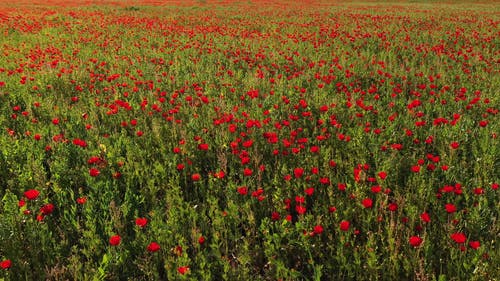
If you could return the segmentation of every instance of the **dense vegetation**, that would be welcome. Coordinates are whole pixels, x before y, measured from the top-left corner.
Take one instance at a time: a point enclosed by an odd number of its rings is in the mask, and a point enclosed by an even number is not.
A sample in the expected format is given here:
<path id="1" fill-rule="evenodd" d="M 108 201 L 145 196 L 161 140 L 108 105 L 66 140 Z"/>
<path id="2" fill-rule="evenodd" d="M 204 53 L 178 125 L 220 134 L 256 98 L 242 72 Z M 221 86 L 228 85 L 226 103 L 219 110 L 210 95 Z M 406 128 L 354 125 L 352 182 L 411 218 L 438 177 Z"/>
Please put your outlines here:
<path id="1" fill-rule="evenodd" d="M 75 1 L 7 4 L 0 3 L 0 202 L 0 280 L 467 280 L 495 280 L 499 275 L 499 239 L 500 125 L 500 57 L 499 8 L 497 4 L 354 3 L 253 1 L 245 2 L 109 2 L 99 5 Z"/>

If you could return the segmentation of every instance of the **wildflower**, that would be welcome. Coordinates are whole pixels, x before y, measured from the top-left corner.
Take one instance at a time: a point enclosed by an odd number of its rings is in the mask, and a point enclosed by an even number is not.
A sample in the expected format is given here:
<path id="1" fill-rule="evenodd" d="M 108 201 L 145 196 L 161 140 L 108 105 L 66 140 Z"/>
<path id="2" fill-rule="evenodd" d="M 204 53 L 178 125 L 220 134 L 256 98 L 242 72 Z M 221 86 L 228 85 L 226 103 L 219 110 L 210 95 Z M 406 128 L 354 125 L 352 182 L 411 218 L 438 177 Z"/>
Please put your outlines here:
<path id="1" fill-rule="evenodd" d="M 305 207 L 301 205 L 297 205 L 295 209 L 297 213 L 297 214 L 302 215 L 306 212 L 306 207 Z"/>
<path id="2" fill-rule="evenodd" d="M 469 244 L 470 247 L 475 250 L 479 248 L 480 246 L 480 242 L 478 241 L 470 241 Z"/>
<path id="3" fill-rule="evenodd" d="M 446 204 L 445 206 L 446 212 L 451 213 L 456 212 L 456 208 L 455 205 L 451 204 Z"/>
<path id="4" fill-rule="evenodd" d="M 373 205 L 373 200 L 370 198 L 367 198 L 363 199 L 361 203 L 362 203 L 362 205 L 366 208 L 371 208 Z"/>
<path id="5" fill-rule="evenodd" d="M 251 169 L 247 168 L 245 168 L 243 172 L 244 176 L 250 176 L 254 173 L 253 172 Z"/>
<path id="6" fill-rule="evenodd" d="M 295 168 L 293 172 L 294 172 L 294 174 L 295 178 L 299 178 L 302 177 L 303 173 L 304 173 L 304 169 L 302 168 Z"/>
<path id="7" fill-rule="evenodd" d="M 189 266 L 179 266 L 181 267 L 177 267 L 179 268 L 177 269 L 180 274 L 183 275 L 188 272 L 189 268 Z"/>
<path id="8" fill-rule="evenodd" d="M 191 178 L 193 181 L 199 181 L 201 178 L 200 174 L 196 173 L 192 175 Z"/>
<path id="9" fill-rule="evenodd" d="M 50 203 L 43 205 L 40 210 L 43 215 L 47 215 L 52 213 L 54 210 L 54 205 Z"/>
<path id="10" fill-rule="evenodd" d="M 182 171 L 185 167 L 185 165 L 181 163 L 178 163 L 176 168 L 178 171 Z"/>
<path id="11" fill-rule="evenodd" d="M 109 240 L 109 244 L 112 246 L 118 246 L 121 242 L 121 237 L 118 235 L 114 235 L 112 236 L 111 236 Z"/>
<path id="12" fill-rule="evenodd" d="M 243 187 L 239 187 L 238 186 L 237 191 L 240 195 L 246 195 L 248 192 L 248 188 L 245 186 L 241 186 Z"/>
<path id="13" fill-rule="evenodd" d="M 159 244 L 155 242 L 151 242 L 147 247 L 147 251 L 150 252 L 156 252 L 160 250 L 161 248 Z"/>
<path id="14" fill-rule="evenodd" d="M 26 190 L 28 191 L 24 192 L 24 196 L 29 200 L 34 200 L 39 196 L 40 192 L 38 190 L 32 189 L 30 190 Z"/>
<path id="15" fill-rule="evenodd" d="M 409 239 L 409 244 L 414 247 L 417 247 L 421 245 L 422 241 L 423 241 L 421 237 L 417 236 L 411 236 Z"/>
<path id="16" fill-rule="evenodd" d="M 347 231 L 348 230 L 350 226 L 350 222 L 345 220 L 344 220 L 340 222 L 340 230 L 345 231 Z"/>
<path id="17" fill-rule="evenodd" d="M 420 172 L 420 166 L 416 165 L 415 165 L 411 167 L 411 171 L 415 173 L 416 173 Z"/>
<path id="18" fill-rule="evenodd" d="M 371 191 L 374 193 L 378 193 L 381 192 L 382 189 L 381 186 L 377 186 L 379 185 L 371 187 Z"/>
<path id="19" fill-rule="evenodd" d="M 457 244 L 461 244 L 465 243 L 466 239 L 467 239 L 465 235 L 465 234 L 458 232 L 459 233 L 454 233 L 450 235 L 450 238 L 456 242 Z"/>
<path id="20" fill-rule="evenodd" d="M 399 206 L 395 203 L 391 203 L 388 205 L 388 209 L 393 212 L 396 211 L 397 211 L 398 207 Z"/>
<path id="21" fill-rule="evenodd" d="M 7 259 L 0 262 L 0 266 L 2 269 L 6 269 L 5 270 L 10 268 L 12 264 L 11 260 Z"/>
<path id="22" fill-rule="evenodd" d="M 426 223 L 429 223 L 430 221 L 430 217 L 428 213 L 427 212 L 423 212 L 420 216 L 421 220 Z"/>
<path id="23" fill-rule="evenodd" d="M 206 240 L 204 236 L 200 236 L 198 239 L 198 242 L 200 245 L 204 244 Z"/>
<path id="24" fill-rule="evenodd" d="M 138 226 L 142 228 L 143 228 L 147 225 L 148 221 L 147 218 L 136 218 L 135 223 Z"/>
<path id="25" fill-rule="evenodd" d="M 321 234 L 324 230 L 324 228 L 320 225 L 316 225 L 313 230 L 313 232 L 316 236 L 317 235 Z"/>
<path id="26" fill-rule="evenodd" d="M 279 220 L 280 218 L 280 214 L 277 212 L 272 212 L 271 217 L 272 220 L 275 221 Z"/>
<path id="27" fill-rule="evenodd" d="M 315 190 L 313 187 L 310 187 L 305 190 L 306 195 L 311 196 L 312 196 Z"/>
<path id="28" fill-rule="evenodd" d="M 95 168 L 91 168 L 89 171 L 89 175 L 92 177 L 97 177 L 100 173 L 100 171 L 99 170 Z"/>

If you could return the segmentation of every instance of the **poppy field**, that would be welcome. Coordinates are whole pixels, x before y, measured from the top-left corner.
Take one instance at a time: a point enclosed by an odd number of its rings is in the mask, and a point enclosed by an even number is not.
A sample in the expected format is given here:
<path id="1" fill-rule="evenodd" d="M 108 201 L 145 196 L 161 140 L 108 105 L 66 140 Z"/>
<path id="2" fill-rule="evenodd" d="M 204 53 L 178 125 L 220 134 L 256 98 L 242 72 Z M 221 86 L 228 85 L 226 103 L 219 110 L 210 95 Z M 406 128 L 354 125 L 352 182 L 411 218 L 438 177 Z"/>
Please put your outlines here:
<path id="1" fill-rule="evenodd" d="M 0 0 L 0 280 L 472 280 L 498 280 L 500 257 L 499 187 L 500 181 L 500 6 L 495 1 L 443 3 L 433 1 L 395 2 L 274 1 L 18 1 Z"/>

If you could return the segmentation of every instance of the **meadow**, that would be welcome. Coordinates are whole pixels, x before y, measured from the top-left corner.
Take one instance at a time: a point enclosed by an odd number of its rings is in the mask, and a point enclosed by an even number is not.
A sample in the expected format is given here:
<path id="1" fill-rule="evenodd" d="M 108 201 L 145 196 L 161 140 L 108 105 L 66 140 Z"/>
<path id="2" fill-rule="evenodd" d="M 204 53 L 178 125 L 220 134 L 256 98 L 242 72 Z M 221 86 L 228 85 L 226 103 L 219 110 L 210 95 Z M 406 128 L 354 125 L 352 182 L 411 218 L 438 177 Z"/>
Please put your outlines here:
<path id="1" fill-rule="evenodd" d="M 280 1 L 13 1 L 0 0 L 0 280 L 480 280 L 498 280 L 500 257 L 499 189 L 500 180 L 500 5 L 494 1 L 439 2 L 435 1 L 392 2 Z"/>

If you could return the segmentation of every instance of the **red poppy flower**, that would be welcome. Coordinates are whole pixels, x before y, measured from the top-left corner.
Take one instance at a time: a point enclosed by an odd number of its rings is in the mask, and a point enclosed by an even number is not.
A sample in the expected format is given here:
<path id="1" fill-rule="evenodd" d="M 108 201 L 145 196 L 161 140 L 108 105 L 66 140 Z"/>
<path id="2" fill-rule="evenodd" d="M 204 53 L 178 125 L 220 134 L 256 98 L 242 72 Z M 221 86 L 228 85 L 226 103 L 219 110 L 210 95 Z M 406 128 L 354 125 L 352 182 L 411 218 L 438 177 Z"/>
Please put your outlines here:
<path id="1" fill-rule="evenodd" d="M 451 204 L 446 204 L 445 206 L 446 212 L 451 213 L 456 212 L 456 208 L 455 205 Z"/>
<path id="2" fill-rule="evenodd" d="M 321 184 L 325 185 L 329 185 L 330 183 L 330 179 L 326 177 L 322 177 L 324 178 L 320 178 L 320 180 L 319 180 Z"/>
<path id="3" fill-rule="evenodd" d="M 420 217 L 423 222 L 428 223 L 430 222 L 430 215 L 426 212 L 425 212 L 421 214 Z"/>
<path id="4" fill-rule="evenodd" d="M 4 260 L 0 262 L 0 267 L 3 269 L 9 269 L 12 265 L 12 264 L 11 260 L 7 260 L 9 259 L 5 260 Z"/>
<path id="5" fill-rule="evenodd" d="M 200 174 L 196 173 L 197 174 L 193 174 L 191 177 L 192 180 L 195 181 L 199 181 L 201 178 Z"/>
<path id="6" fill-rule="evenodd" d="M 91 168 L 89 171 L 89 175 L 92 177 L 97 177 L 100 173 L 100 171 L 99 170 L 95 168 Z"/>
<path id="7" fill-rule="evenodd" d="M 30 190 L 26 190 L 28 191 L 24 192 L 24 196 L 29 200 L 34 200 L 39 196 L 40 192 L 38 190 L 32 189 Z"/>
<path id="8" fill-rule="evenodd" d="M 159 244 L 155 242 L 151 242 L 147 247 L 147 251 L 152 252 L 156 252 L 160 250 L 161 248 Z"/>
<path id="9" fill-rule="evenodd" d="M 135 223 L 138 226 L 142 228 L 146 226 L 148 222 L 147 218 L 136 218 Z"/>
<path id="10" fill-rule="evenodd" d="M 177 267 L 179 268 L 177 269 L 180 274 L 183 275 L 188 272 L 189 268 L 189 266 L 179 266 L 181 267 Z"/>
<path id="11" fill-rule="evenodd" d="M 321 225 L 317 225 L 313 228 L 313 232 L 316 236 L 317 235 L 321 234 L 324 230 L 324 229 Z"/>
<path id="12" fill-rule="evenodd" d="M 456 242 L 457 244 L 461 244 L 465 243 L 467 239 L 465 235 L 465 234 L 458 232 L 459 233 L 454 233 L 450 235 L 450 238 Z"/>
<path id="13" fill-rule="evenodd" d="M 397 211 L 398 207 L 399 206 L 395 203 L 391 203 L 388 205 L 388 209 L 393 212 L 396 211 Z"/>
<path id="14" fill-rule="evenodd" d="M 418 236 L 411 236 L 409 239 L 409 244 L 414 247 L 416 247 L 420 246 L 423 240 Z"/>
<path id="15" fill-rule="evenodd" d="M 117 246 L 119 245 L 121 241 L 121 237 L 118 235 L 115 235 L 111 236 L 109 240 L 109 244 L 112 246 Z"/>
<path id="16" fill-rule="evenodd" d="M 275 221 L 279 220 L 280 218 L 280 214 L 277 212 L 272 212 L 271 217 L 272 220 Z"/>
<path id="17" fill-rule="evenodd" d="M 199 143 L 198 148 L 199 150 L 206 151 L 209 149 L 209 145 L 204 143 L 200 144 Z"/>
<path id="18" fill-rule="evenodd" d="M 415 165 L 411 167 L 411 171 L 415 173 L 416 173 L 420 172 L 420 166 L 416 165 Z"/>
<path id="19" fill-rule="evenodd" d="M 214 177 L 220 179 L 221 179 L 225 177 L 225 172 L 223 171 L 219 171 L 215 173 L 214 172 Z"/>
<path id="20" fill-rule="evenodd" d="M 475 250 L 479 248 L 480 246 L 480 241 L 470 241 L 469 244 L 470 247 Z"/>
<path id="21" fill-rule="evenodd" d="M 246 195 L 248 192 L 248 188 L 245 186 L 241 186 L 243 187 L 239 187 L 238 186 L 237 191 L 240 195 Z"/>
<path id="22" fill-rule="evenodd" d="M 304 169 L 302 168 L 295 168 L 293 172 L 294 172 L 294 174 L 295 178 L 299 178 L 302 177 L 303 173 L 304 175 Z"/>
<path id="23" fill-rule="evenodd" d="M 84 148 L 87 147 L 87 144 L 85 140 L 79 139 L 74 139 L 72 142 L 73 144 Z"/>
<path id="24" fill-rule="evenodd" d="M 345 220 L 344 220 L 340 222 L 340 228 L 342 231 L 346 231 L 348 230 L 350 226 L 350 222 Z"/>
<path id="25" fill-rule="evenodd" d="M 200 245 L 204 244 L 206 240 L 204 236 L 200 236 L 198 239 L 198 242 Z"/>
<path id="26" fill-rule="evenodd" d="M 248 148 L 252 146 L 253 144 L 253 140 L 248 140 L 243 142 L 243 147 Z"/>
<path id="27" fill-rule="evenodd" d="M 374 193 L 378 193 L 381 192 L 382 189 L 381 186 L 377 186 L 379 185 L 371 187 L 371 191 Z"/>
<path id="28" fill-rule="evenodd" d="M 361 203 L 362 203 L 362 205 L 366 208 L 371 208 L 373 205 L 373 200 L 370 198 L 367 198 L 363 199 Z"/>
<path id="29" fill-rule="evenodd" d="M 98 164 L 102 162 L 102 159 L 96 156 L 93 156 L 89 158 L 87 162 L 89 164 Z"/>
<path id="30" fill-rule="evenodd" d="M 54 210 L 54 205 L 50 203 L 43 205 L 40 210 L 43 215 L 47 215 L 52 213 Z"/>
<path id="31" fill-rule="evenodd" d="M 305 192 L 306 195 L 311 196 L 314 194 L 315 189 L 312 187 L 310 187 L 306 189 Z"/>
<path id="32" fill-rule="evenodd" d="M 297 213 L 297 214 L 302 215 L 306 212 L 306 207 L 305 207 L 301 205 L 297 205 L 295 209 Z"/>
<path id="33" fill-rule="evenodd" d="M 247 168 L 245 168 L 243 172 L 244 176 L 250 176 L 254 173 L 253 172 L 251 169 Z"/>

